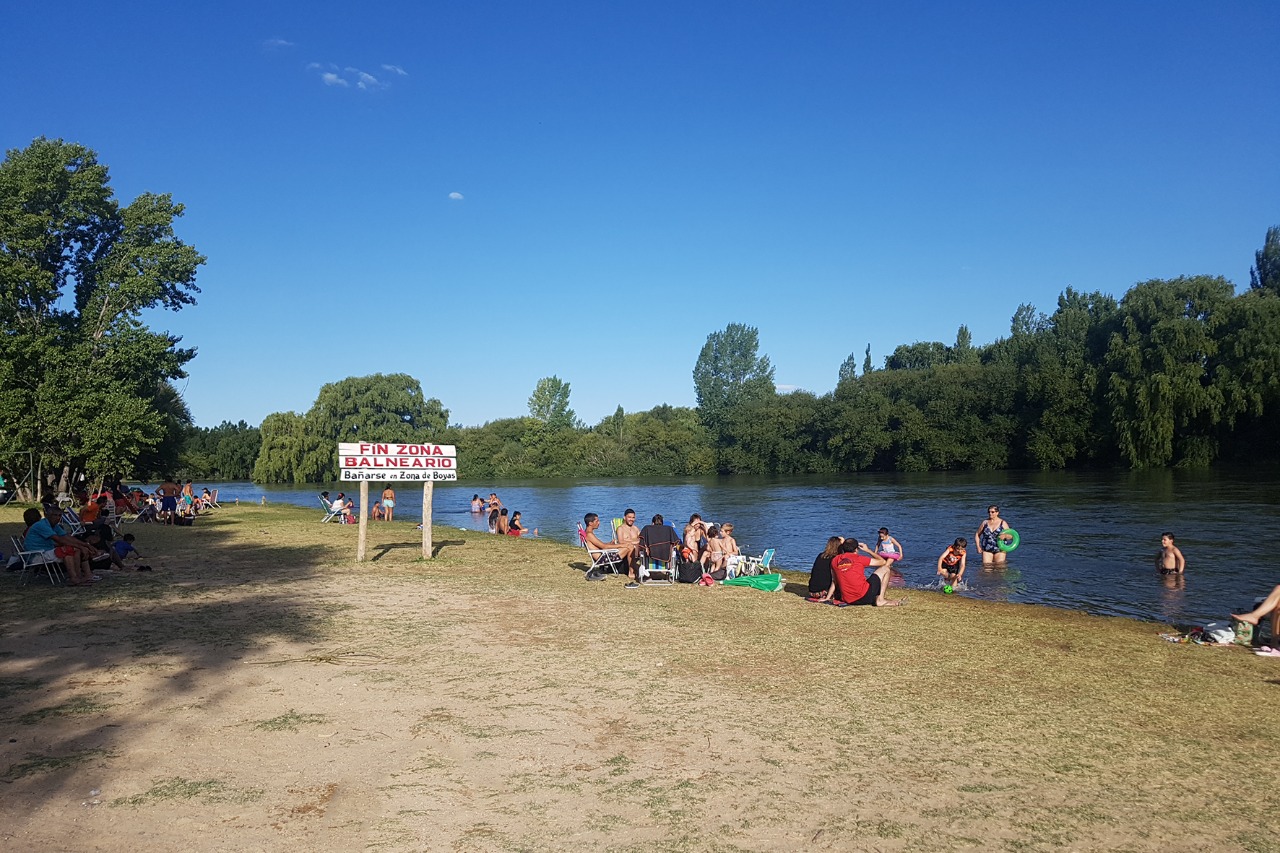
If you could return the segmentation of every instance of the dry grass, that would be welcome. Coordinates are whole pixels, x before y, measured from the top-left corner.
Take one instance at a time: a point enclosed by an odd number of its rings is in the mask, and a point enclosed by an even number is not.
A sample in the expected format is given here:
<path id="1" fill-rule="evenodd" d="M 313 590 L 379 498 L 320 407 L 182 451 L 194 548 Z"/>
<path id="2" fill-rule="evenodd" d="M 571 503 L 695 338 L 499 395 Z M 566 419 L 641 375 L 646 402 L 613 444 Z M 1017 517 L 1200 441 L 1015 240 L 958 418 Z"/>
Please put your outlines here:
<path id="1" fill-rule="evenodd" d="M 563 545 L 436 528 L 437 557 L 424 563 L 410 525 L 373 525 L 368 563 L 354 563 L 355 528 L 316 524 L 319 514 L 288 507 L 226 508 L 192 529 L 141 528 L 138 544 L 156 573 L 122 575 L 87 590 L 0 585 L 0 718 L 7 730 L 42 729 L 38 743 L 11 744 L 0 759 L 7 797 L 44 822 L 17 820 L 9 833 L 26 850 L 37 837 L 58 849 L 88 838 L 108 851 L 159 839 L 177 813 L 223 825 L 222 846 L 308 849 L 321 828 L 333 849 L 591 850 L 951 849 L 1277 850 L 1280 802 L 1275 746 L 1280 724 L 1280 664 L 1238 650 L 1167 645 L 1152 624 L 913 592 L 905 609 L 836 609 L 802 602 L 799 576 L 785 593 L 681 587 L 624 591 L 620 580 L 582 583 L 583 553 Z M 130 805 L 130 825 L 80 826 L 50 810 L 58 791 L 88 790 L 90 774 L 110 802 Z M 153 745 L 144 760 L 129 752 L 139 742 Z"/>

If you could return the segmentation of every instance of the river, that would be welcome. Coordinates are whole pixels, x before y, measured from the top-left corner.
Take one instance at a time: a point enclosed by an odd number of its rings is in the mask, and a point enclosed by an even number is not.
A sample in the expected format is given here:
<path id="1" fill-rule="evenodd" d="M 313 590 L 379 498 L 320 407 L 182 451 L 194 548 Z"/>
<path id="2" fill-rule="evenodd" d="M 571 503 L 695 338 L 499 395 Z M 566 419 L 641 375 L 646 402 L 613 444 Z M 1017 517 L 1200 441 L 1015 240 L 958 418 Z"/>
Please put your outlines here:
<path id="1" fill-rule="evenodd" d="M 633 507 L 643 525 L 657 512 L 681 526 L 694 511 L 713 522 L 732 521 L 745 554 L 776 548 L 776 566 L 806 572 L 830 535 L 856 536 L 871 543 L 883 525 L 902 543 L 906 557 L 900 565 L 909 588 L 934 584 L 937 556 L 958 535 L 970 540 L 967 587 L 958 594 L 976 598 L 1029 603 L 1187 625 L 1222 619 L 1280 583 L 1280 572 L 1272 565 L 1280 538 L 1280 472 L 1213 471 L 1020 472 L 885 474 L 784 478 L 729 477 L 691 480 L 545 480 L 486 484 L 450 483 L 435 486 L 433 524 L 483 530 L 484 522 L 467 511 L 471 494 L 497 491 L 507 508 L 522 511 L 524 524 L 555 540 L 577 544 L 576 525 L 586 512 L 596 512 L 606 521 Z M 972 543 L 973 534 L 993 502 L 1022 538 L 1003 569 L 984 570 Z M 238 483 L 219 483 L 220 501 L 287 502 L 320 509 L 316 496 L 321 489 L 359 494 L 356 484 L 298 487 Z M 1183 579 L 1158 576 L 1152 564 L 1162 531 L 1174 531 L 1189 566 Z M 414 524 L 421 519 L 421 486 L 397 483 L 397 523 Z M 384 485 L 374 483 L 370 490 L 373 501 Z"/>

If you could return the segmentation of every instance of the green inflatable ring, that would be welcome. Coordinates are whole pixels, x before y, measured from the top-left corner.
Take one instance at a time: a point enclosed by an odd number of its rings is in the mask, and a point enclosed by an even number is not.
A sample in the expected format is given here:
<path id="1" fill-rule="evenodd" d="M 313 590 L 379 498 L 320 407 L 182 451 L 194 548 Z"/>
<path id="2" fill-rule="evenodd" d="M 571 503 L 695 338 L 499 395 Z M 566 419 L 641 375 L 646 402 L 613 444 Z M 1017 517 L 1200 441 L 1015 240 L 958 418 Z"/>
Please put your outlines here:
<path id="1" fill-rule="evenodd" d="M 1006 528 L 998 534 L 997 541 L 997 547 L 1004 552 L 1012 552 L 1020 545 L 1020 537 L 1017 531 L 1011 528 Z M 1006 536 L 1011 537 L 1006 540 Z"/>

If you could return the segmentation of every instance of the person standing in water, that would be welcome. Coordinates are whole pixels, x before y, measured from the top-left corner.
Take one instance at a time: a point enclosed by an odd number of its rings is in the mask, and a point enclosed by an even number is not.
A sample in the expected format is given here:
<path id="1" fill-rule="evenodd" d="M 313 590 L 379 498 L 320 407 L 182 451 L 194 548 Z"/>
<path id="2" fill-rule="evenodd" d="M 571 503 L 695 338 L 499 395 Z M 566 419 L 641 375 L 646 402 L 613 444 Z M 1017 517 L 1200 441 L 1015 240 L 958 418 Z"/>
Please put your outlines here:
<path id="1" fill-rule="evenodd" d="M 1160 575 L 1180 575 L 1184 573 L 1185 567 L 1185 560 L 1181 551 L 1175 544 L 1174 533 L 1166 532 L 1161 534 L 1161 547 L 1156 556 L 1156 566 Z"/>
<path id="2" fill-rule="evenodd" d="M 974 536 L 974 540 L 978 551 L 981 555 L 984 567 L 994 564 L 1001 565 L 1006 562 L 1006 554 L 999 546 L 1002 532 L 1010 528 L 1009 524 L 999 516 L 999 507 L 991 504 L 988 508 L 988 517 L 982 521 Z"/>

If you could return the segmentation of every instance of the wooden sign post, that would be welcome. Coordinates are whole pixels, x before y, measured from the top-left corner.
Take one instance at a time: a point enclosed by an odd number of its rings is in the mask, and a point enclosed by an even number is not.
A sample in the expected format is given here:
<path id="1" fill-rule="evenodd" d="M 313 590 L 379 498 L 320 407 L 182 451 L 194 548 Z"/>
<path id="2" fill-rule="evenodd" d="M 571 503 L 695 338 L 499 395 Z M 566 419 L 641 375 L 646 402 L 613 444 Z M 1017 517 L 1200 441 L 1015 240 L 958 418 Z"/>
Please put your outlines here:
<path id="1" fill-rule="evenodd" d="M 432 507 L 434 482 L 430 480 L 425 480 L 423 486 L 422 544 L 424 559 L 430 559 L 432 555 Z"/>
<path id="2" fill-rule="evenodd" d="M 365 560 L 368 516 L 368 485 L 370 481 L 390 482 L 423 481 L 423 559 L 432 558 L 432 504 L 434 483 L 438 481 L 457 481 L 456 447 L 449 445 L 346 442 L 339 444 L 338 449 L 342 481 L 358 481 L 360 485 L 360 514 L 357 553 L 357 562 Z"/>

